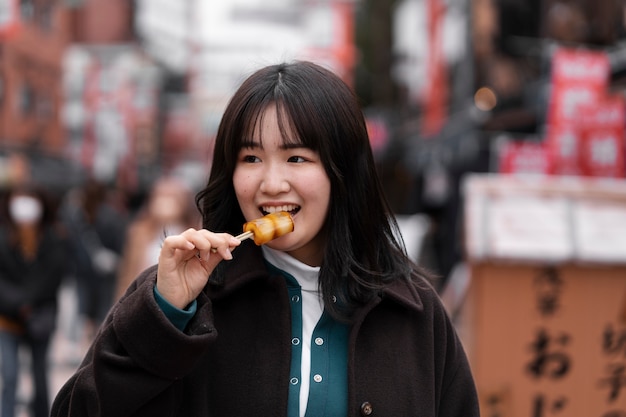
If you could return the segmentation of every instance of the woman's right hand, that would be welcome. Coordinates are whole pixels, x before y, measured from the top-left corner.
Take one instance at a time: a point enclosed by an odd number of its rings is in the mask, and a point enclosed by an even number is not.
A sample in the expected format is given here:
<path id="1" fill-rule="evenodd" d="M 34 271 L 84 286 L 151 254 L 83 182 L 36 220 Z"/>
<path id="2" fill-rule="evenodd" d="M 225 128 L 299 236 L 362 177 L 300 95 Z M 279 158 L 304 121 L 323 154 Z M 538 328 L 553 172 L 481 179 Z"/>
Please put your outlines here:
<path id="1" fill-rule="evenodd" d="M 163 242 L 159 258 L 157 274 L 157 290 L 169 303 L 181 309 L 186 308 L 199 294 L 205 286 L 211 273 L 220 261 L 232 259 L 231 250 L 238 246 L 241 242 L 232 235 L 225 233 L 214 233 L 204 229 L 198 230 L 191 228 L 178 235 L 167 236 Z"/>

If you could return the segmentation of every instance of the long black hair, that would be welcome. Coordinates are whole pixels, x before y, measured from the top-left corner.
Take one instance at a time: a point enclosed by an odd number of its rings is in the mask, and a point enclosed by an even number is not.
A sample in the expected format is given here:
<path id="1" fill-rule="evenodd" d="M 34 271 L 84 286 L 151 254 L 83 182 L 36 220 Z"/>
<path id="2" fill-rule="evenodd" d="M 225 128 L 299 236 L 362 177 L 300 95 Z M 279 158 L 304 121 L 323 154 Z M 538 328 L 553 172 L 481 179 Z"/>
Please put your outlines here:
<path id="1" fill-rule="evenodd" d="M 247 145 L 266 108 L 270 105 L 278 106 L 279 123 L 283 132 L 296 132 L 298 137 L 282 136 L 285 141 L 298 141 L 300 145 L 318 152 L 331 184 L 330 206 L 325 225 L 328 237 L 319 276 L 320 284 L 326 308 L 338 317 L 347 317 L 355 306 L 369 300 L 387 283 L 395 279 L 409 279 L 411 272 L 420 271 L 408 258 L 397 225 L 387 202 L 377 174 L 364 118 L 355 94 L 338 76 L 323 67 L 309 62 L 298 61 L 269 66 L 258 70 L 245 80 L 227 105 L 216 136 L 213 165 L 207 187 L 197 194 L 196 202 L 203 218 L 203 227 L 210 230 L 238 233 L 245 220 L 237 201 L 232 179 L 240 149 Z M 215 275 L 211 280 L 219 282 L 221 277 Z"/>

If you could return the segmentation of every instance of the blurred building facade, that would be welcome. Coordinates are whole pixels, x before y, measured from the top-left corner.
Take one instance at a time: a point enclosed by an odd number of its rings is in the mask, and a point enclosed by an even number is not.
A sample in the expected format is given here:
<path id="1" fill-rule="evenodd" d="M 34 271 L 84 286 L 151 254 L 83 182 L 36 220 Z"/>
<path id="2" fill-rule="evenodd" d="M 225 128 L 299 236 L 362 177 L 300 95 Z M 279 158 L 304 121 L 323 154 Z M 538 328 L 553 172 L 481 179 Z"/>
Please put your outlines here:
<path id="1" fill-rule="evenodd" d="M 73 6 L 57 1 L 31 1 L 7 2 L 17 8 L 14 27 L 5 34 L 1 44 L 0 71 L 2 90 L 2 99 L 0 107 L 0 135 L 5 145 L 36 146 L 50 153 L 61 153 L 68 142 L 62 116 L 63 106 L 64 57 L 68 47 L 73 44 L 107 44 L 131 41 L 132 37 L 130 22 L 131 11 L 127 2 L 94 0 Z"/>
<path id="2" fill-rule="evenodd" d="M 1 0 L 0 7 L 0 153 L 18 149 L 39 158 L 39 179 L 60 182 L 90 174 L 128 189 L 142 188 L 157 175 L 179 173 L 193 181 L 192 188 L 201 186 L 210 166 L 212 141 L 224 107 L 234 88 L 253 69 L 272 62 L 297 58 L 316 60 L 337 72 L 357 91 L 365 110 L 375 153 L 393 210 L 399 213 L 427 212 L 437 224 L 433 246 L 444 258 L 436 268 L 445 277 L 461 256 L 459 233 L 460 181 L 467 172 L 499 171 L 505 166 L 545 166 L 540 159 L 557 148 L 566 152 L 575 134 L 547 129 L 553 81 L 552 59 L 559 47 L 602 55 L 607 78 L 597 90 L 620 94 L 626 81 L 625 1 L 555 0 L 243 0 L 224 2 L 161 0 L 67 0 L 63 1 Z M 602 160 L 620 154 L 622 148 L 605 143 L 588 148 Z M 0 174 L 7 164 L 0 154 Z M 71 176 L 67 172 L 64 163 L 71 163 Z M 557 132 L 560 139 L 545 142 Z"/>
<path id="3" fill-rule="evenodd" d="M 71 128 L 68 124 L 68 110 L 66 88 L 68 80 L 67 61 L 68 53 L 74 45 L 97 46 L 103 47 L 132 42 L 133 35 L 131 23 L 132 9 L 129 2 L 92 0 L 88 2 L 24 1 L 2 1 L 3 15 L 0 45 L 0 83 L 1 87 L 0 118 L 0 162 L 9 160 L 8 155 L 16 151 L 30 158 L 33 180 L 60 189 L 70 186 L 83 171 L 79 161 L 71 158 Z"/>
<path id="4" fill-rule="evenodd" d="M 167 0 L 130 2 L 94 0 L 54 2 L 48 1 L 3 0 L 0 5 L 1 25 L 0 83 L 2 94 L 0 105 L 0 152 L 18 151 L 72 162 L 75 171 L 127 188 L 142 187 L 156 176 L 179 171 L 199 182 L 190 185 L 199 187 L 210 165 L 212 141 L 224 106 L 239 81 L 253 69 L 278 60 L 298 58 L 314 59 L 332 68 L 350 83 L 356 56 L 354 42 L 354 0 L 342 0 L 315 2 L 281 1 L 260 2 L 255 0 L 210 3 L 195 1 L 182 2 Z"/>

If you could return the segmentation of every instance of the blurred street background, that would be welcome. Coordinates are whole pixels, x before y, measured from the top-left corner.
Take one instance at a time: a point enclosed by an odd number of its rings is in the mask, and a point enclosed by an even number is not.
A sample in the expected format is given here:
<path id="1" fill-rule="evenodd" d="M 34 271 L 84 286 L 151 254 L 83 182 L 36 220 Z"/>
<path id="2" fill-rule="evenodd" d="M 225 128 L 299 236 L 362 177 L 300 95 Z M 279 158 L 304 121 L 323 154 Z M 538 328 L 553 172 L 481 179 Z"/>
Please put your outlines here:
<path id="1" fill-rule="evenodd" d="M 458 327 L 475 371 L 485 417 L 626 416 L 626 339 L 626 308 L 621 297 L 626 293 L 626 104 L 626 0 L 127 0 L 0 0 L 0 189 L 3 193 L 22 181 L 36 183 L 50 192 L 61 222 L 72 232 L 76 213 L 88 201 L 111 212 L 103 241 L 115 266 L 115 277 L 98 301 L 80 298 L 81 271 L 70 267 L 59 294 L 61 304 L 50 363 L 51 396 L 75 370 L 102 317 L 97 308 L 108 308 L 150 256 L 136 252 L 153 240 L 145 222 L 158 195 L 184 203 L 176 212 L 176 227 L 197 224 L 192 197 L 205 183 L 211 166 L 213 141 L 225 104 L 241 80 L 258 67 L 285 60 L 308 59 L 332 69 L 354 88 L 363 106 L 380 175 L 412 258 L 439 275 L 434 284 Z M 31 394 L 27 354 L 18 395 L 23 416 Z M 174 187 L 159 186 L 164 178 L 178 182 Z"/>

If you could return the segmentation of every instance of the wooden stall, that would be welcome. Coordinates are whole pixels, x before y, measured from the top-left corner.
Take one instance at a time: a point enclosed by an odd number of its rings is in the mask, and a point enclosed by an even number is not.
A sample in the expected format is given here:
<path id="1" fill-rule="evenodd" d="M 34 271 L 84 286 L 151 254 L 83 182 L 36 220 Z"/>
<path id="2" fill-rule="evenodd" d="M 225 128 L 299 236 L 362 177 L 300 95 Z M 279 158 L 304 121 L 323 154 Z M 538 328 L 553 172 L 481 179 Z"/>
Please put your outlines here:
<path id="1" fill-rule="evenodd" d="M 487 174 L 469 176 L 464 184 L 465 208 L 465 243 L 470 281 L 461 310 L 461 334 L 475 375 L 483 417 L 626 417 L 626 180 L 587 179 L 580 177 L 518 177 Z"/>

